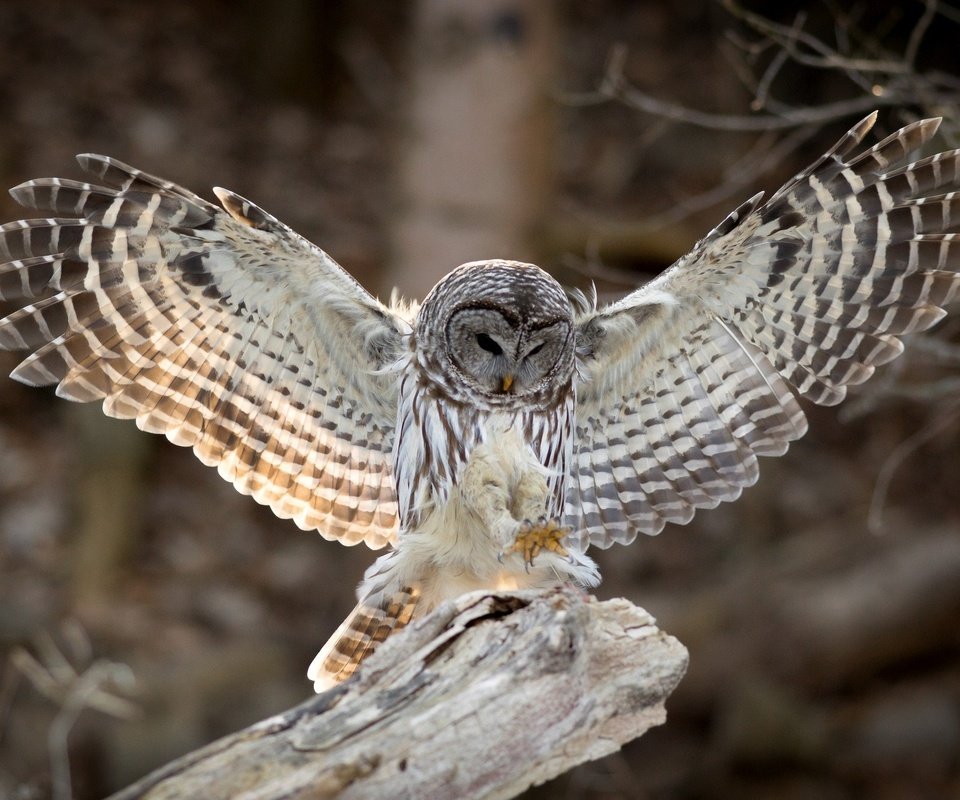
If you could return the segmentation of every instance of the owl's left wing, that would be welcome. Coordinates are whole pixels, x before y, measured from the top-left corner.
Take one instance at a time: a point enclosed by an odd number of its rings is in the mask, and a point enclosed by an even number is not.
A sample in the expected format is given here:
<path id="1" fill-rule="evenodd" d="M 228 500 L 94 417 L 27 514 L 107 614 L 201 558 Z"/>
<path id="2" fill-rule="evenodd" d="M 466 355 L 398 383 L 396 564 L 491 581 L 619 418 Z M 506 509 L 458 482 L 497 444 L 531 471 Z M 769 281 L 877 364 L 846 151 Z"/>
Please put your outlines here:
<path id="1" fill-rule="evenodd" d="M 934 135 L 939 119 L 912 123 L 861 154 L 850 156 L 876 118 L 872 114 L 848 132 L 831 150 L 761 205 L 759 195 L 740 207 L 668 271 L 615 304 L 582 312 L 576 321 L 579 377 L 573 463 L 565 507 L 566 522 L 587 542 L 603 547 L 633 541 L 638 533 L 657 534 L 667 522 L 687 523 L 697 509 L 734 499 L 758 478 L 757 456 L 781 454 L 806 431 L 806 420 L 793 392 L 826 406 L 842 401 L 847 386 L 860 383 L 903 350 L 898 335 L 927 329 L 944 316 L 942 308 L 960 289 L 960 176 L 960 149 L 903 165 L 908 155 Z"/>
<path id="2" fill-rule="evenodd" d="M 217 190 L 223 210 L 181 187 L 103 156 L 81 155 L 77 160 L 104 185 L 57 179 L 34 180 L 10 190 L 16 201 L 62 216 L 8 223 L 0 230 L 0 299 L 31 302 L 0 322 L 0 347 L 33 351 L 12 375 L 32 385 L 57 384 L 58 395 L 81 401 L 102 400 L 106 414 L 135 420 L 143 430 L 165 434 L 172 442 L 187 446 L 239 489 L 305 529 L 318 529 L 326 538 L 381 547 L 395 536 L 397 505 L 390 459 L 396 411 L 396 381 L 387 368 L 396 360 L 408 325 L 401 315 L 379 303 L 324 252 L 251 203 L 226 190 Z"/>

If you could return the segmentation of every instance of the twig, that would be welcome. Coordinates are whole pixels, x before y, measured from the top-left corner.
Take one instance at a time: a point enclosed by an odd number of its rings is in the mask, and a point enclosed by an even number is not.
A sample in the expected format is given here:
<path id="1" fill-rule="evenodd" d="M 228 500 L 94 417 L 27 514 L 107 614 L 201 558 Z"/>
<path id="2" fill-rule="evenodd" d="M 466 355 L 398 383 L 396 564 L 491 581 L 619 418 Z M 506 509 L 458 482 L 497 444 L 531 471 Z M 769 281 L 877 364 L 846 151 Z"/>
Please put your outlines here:
<path id="1" fill-rule="evenodd" d="M 39 693 L 60 707 L 50 726 L 47 737 L 51 771 L 52 793 L 55 800 L 69 800 L 73 797 L 69 750 L 69 735 L 80 714 L 87 709 L 94 709 L 118 718 L 131 718 L 139 710 L 132 702 L 115 694 L 114 689 L 131 690 L 133 683 L 133 674 L 128 665 L 101 660 L 83 666 L 93 656 L 89 640 L 78 623 L 67 621 L 62 628 L 69 652 L 79 664 L 75 666 L 49 633 L 43 632 L 35 638 L 34 646 L 39 658 L 22 648 L 15 649 L 9 657 L 10 671 L 24 676 Z"/>
<path id="2" fill-rule="evenodd" d="M 787 48 L 781 48 L 776 53 L 761 77 L 757 85 L 754 99 L 751 103 L 751 109 L 758 110 L 765 108 L 769 91 L 774 79 L 788 59 L 788 52 Z M 794 30 L 799 32 L 805 21 L 805 14 L 801 13 L 795 18 Z"/>
<path id="3" fill-rule="evenodd" d="M 913 68 L 899 59 L 880 60 L 849 57 L 830 47 L 820 39 L 804 31 L 796 23 L 789 27 L 778 24 L 761 15 L 748 11 L 731 0 L 719 0 L 724 8 L 733 16 L 740 19 L 756 31 L 766 36 L 793 60 L 804 66 L 842 72 L 861 88 L 870 88 L 861 75 L 877 73 L 897 74 L 910 72 Z M 806 45 L 815 55 L 806 54 L 799 49 L 799 45 Z"/>
<path id="4" fill-rule="evenodd" d="M 907 459 L 926 443 L 932 440 L 955 422 L 960 414 L 960 402 L 954 402 L 945 408 L 938 419 L 931 421 L 922 428 L 898 444 L 885 461 L 878 476 L 871 499 L 867 522 L 869 530 L 875 533 L 881 532 L 886 500 L 894 474 Z"/>
<path id="5" fill-rule="evenodd" d="M 925 8 L 923 13 L 912 31 L 907 45 L 904 52 L 903 59 L 904 64 L 910 72 L 914 72 L 919 47 L 937 12 L 938 3 L 934 0 L 925 0 L 924 4 Z"/>
<path id="6" fill-rule="evenodd" d="M 754 187 L 763 174 L 781 164 L 786 157 L 804 143 L 817 135 L 818 129 L 813 127 L 795 129 L 772 145 L 767 145 L 765 140 L 761 140 L 738 161 L 725 170 L 725 180 L 712 189 L 677 200 L 660 213 L 647 216 L 643 220 L 626 223 L 612 222 L 607 218 L 592 214 L 582 209 L 577 209 L 573 212 L 587 223 L 599 235 L 610 235 L 617 231 L 622 236 L 626 231 L 634 237 L 679 222 L 695 213 L 712 207 L 726 200 L 741 197 L 745 187 Z"/>

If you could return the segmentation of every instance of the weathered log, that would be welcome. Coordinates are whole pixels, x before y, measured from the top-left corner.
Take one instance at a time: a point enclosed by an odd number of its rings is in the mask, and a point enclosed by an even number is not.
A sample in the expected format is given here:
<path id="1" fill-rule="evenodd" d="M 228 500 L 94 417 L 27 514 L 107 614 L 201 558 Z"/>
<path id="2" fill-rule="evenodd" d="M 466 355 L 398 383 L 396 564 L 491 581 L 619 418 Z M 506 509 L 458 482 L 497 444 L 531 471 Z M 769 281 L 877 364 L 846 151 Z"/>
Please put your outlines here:
<path id="1" fill-rule="evenodd" d="M 622 599 L 598 602 L 570 588 L 539 592 L 473 593 L 445 605 L 383 644 L 354 680 L 174 761 L 113 796 L 113 800 L 196 797 L 257 799 L 280 798 L 508 798 L 582 763 L 608 754 L 665 720 L 664 702 L 682 678 L 687 666 L 687 650 L 675 639 L 658 630 L 651 615 Z"/>

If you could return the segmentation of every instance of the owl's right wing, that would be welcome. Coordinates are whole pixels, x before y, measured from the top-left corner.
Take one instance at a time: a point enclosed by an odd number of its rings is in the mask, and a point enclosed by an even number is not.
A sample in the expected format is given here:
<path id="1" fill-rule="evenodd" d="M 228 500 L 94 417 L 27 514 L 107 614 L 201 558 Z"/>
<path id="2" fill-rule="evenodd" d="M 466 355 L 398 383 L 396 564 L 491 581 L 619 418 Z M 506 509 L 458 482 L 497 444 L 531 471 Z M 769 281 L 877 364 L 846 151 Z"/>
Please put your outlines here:
<path id="1" fill-rule="evenodd" d="M 374 299 L 327 254 L 243 198 L 222 189 L 215 190 L 226 211 L 180 187 L 104 156 L 79 155 L 80 165 L 102 181 L 104 186 L 59 179 L 32 180 L 10 190 L 18 203 L 67 217 L 16 221 L 0 228 L 0 299 L 27 300 L 31 303 L 0 322 L 0 347 L 33 351 L 12 373 L 15 378 L 32 385 L 57 384 L 58 395 L 77 401 L 102 400 L 107 415 L 135 419 L 141 429 L 164 434 L 174 443 L 187 446 L 239 489 L 305 529 L 317 529 L 325 538 L 380 547 L 396 536 L 397 504 L 390 463 L 396 408 L 396 380 L 388 368 L 398 357 L 409 322 Z"/>
<path id="2" fill-rule="evenodd" d="M 564 515 L 585 544 L 630 543 L 638 533 L 657 534 L 667 522 L 686 523 L 697 509 L 734 499 L 758 477 L 757 456 L 781 454 L 806 431 L 806 420 L 793 392 L 821 405 L 839 403 L 849 385 L 860 383 L 902 351 L 900 335 L 929 328 L 945 314 L 941 307 L 960 291 L 960 150 L 905 164 L 908 155 L 932 136 L 940 120 L 923 120 L 907 126 L 859 155 L 852 154 L 875 120 L 872 114 L 847 133 L 836 146 L 761 205 L 759 195 L 740 207 L 668 271 L 615 304 L 581 312 L 576 323 L 580 374 L 573 462 Z"/>

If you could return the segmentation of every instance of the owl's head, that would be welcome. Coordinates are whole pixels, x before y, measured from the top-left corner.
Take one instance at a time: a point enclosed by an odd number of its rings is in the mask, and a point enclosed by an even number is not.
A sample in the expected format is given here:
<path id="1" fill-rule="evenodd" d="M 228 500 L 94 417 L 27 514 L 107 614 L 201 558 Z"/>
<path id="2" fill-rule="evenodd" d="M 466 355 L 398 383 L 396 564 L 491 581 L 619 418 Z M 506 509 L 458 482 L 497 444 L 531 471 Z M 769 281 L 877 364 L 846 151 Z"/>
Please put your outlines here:
<path id="1" fill-rule="evenodd" d="M 534 395 L 550 394 L 567 384 L 574 368 L 574 324 L 572 307 L 561 286 L 547 273 L 535 266 L 512 261 L 486 261 L 466 264 L 453 271 L 438 283 L 424 301 L 417 318 L 417 342 L 422 364 L 435 376 L 443 375 L 445 384 L 456 383 L 451 388 L 464 392 L 473 400 L 484 400 L 495 405 L 510 405 L 512 399 L 527 400 Z"/>

